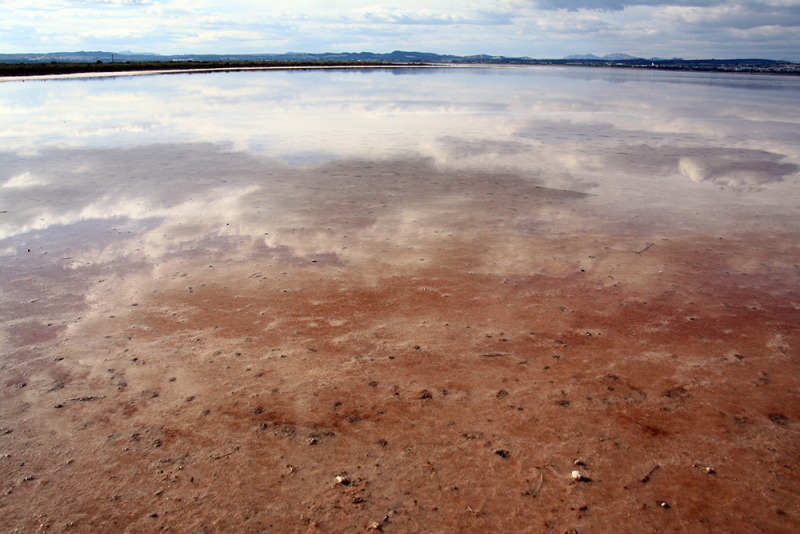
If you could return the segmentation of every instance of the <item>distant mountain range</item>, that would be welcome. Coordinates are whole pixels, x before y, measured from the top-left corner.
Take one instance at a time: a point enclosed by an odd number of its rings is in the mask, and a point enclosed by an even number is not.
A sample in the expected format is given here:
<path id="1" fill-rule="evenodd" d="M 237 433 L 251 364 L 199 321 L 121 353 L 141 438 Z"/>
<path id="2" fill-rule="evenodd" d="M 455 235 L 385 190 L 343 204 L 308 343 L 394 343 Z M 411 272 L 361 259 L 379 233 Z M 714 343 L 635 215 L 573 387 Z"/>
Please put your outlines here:
<path id="1" fill-rule="evenodd" d="M 666 59 L 660 58 L 639 58 L 623 53 L 608 54 L 601 57 L 593 54 L 573 55 L 558 59 L 536 59 L 529 57 L 511 57 L 483 54 L 466 56 L 448 55 L 411 51 L 394 51 L 389 53 L 358 52 L 326 53 L 236 54 L 199 54 L 163 55 L 126 50 L 121 52 L 88 51 L 20 54 L 0 54 L 0 63 L 12 64 L 75 63 L 124 63 L 205 62 L 222 63 L 224 68 L 226 62 L 287 62 L 309 64 L 344 63 L 353 64 L 365 63 L 410 64 L 492 64 L 567 65 L 628 67 L 655 69 L 783 73 L 800 75 L 800 63 L 762 59 L 712 59 L 690 60 L 679 58 Z"/>
<path id="2" fill-rule="evenodd" d="M 86 51 L 74 52 L 61 52 L 37 54 L 0 54 L 0 62 L 12 63 L 21 62 L 66 62 L 157 61 L 270 61 L 313 62 L 372 62 L 399 63 L 474 63 L 512 61 L 531 61 L 531 58 L 509 58 L 501 56 L 481 55 L 461 56 L 419 52 L 396 51 L 389 53 L 362 52 L 358 53 L 302 53 L 290 52 L 278 54 L 199 54 L 161 55 L 153 53 L 139 53 L 126 50 L 121 52 Z"/>
<path id="3" fill-rule="evenodd" d="M 601 57 L 593 54 L 571 55 L 564 57 L 564 59 L 569 60 L 623 60 L 640 59 L 638 58 L 627 54 L 619 53 L 613 54 L 608 54 Z"/>
<path id="4" fill-rule="evenodd" d="M 565 56 L 564 60 L 603 60 L 607 61 L 630 60 L 640 60 L 645 59 L 648 61 L 670 61 L 664 58 L 653 57 L 649 58 L 642 58 L 622 53 L 614 53 L 612 54 L 607 54 L 601 57 L 593 54 L 573 55 Z M 674 57 L 670 60 L 682 60 L 682 58 Z"/>

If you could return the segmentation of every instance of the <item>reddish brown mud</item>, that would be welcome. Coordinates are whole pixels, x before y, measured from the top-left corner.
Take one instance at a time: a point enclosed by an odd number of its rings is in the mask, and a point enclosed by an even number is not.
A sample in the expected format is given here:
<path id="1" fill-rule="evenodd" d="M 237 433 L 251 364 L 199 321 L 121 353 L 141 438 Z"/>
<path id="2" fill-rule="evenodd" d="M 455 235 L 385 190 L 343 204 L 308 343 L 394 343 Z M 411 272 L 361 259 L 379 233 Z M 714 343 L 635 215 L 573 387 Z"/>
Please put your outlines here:
<path id="1" fill-rule="evenodd" d="M 284 171 L 239 208 L 257 222 L 237 215 L 210 230 L 195 220 L 190 230 L 173 222 L 107 221 L 67 236 L 31 235 L 3 265 L 3 342 L 0 417 L 0 525 L 21 532 L 557 532 L 790 532 L 800 528 L 800 368 L 798 361 L 800 312 L 798 214 L 750 207 L 733 193 L 698 216 L 695 204 L 647 210 L 578 192 L 546 189 L 535 181 L 507 175 L 438 171 L 424 161 L 389 163 L 336 162 L 304 173 Z M 254 215 L 263 203 L 278 206 L 261 220 Z M 699 184 L 694 195 L 714 194 L 713 185 Z"/>

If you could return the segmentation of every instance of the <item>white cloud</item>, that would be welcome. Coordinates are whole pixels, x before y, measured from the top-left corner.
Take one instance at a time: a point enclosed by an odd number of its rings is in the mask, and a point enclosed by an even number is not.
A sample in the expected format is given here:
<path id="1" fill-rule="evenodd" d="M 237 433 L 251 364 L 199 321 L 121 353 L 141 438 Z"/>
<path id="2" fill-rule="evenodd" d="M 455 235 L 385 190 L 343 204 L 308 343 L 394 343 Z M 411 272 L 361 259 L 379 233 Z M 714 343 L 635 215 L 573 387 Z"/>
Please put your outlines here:
<path id="1" fill-rule="evenodd" d="M 480 53 L 540 57 L 560 57 L 573 53 L 599 53 L 624 52 L 642 56 L 727 57 L 762 57 L 800 60 L 800 3 L 795 0 L 483 0 L 465 3 L 448 0 L 406 0 L 401 5 L 365 0 L 300 0 L 263 3 L 249 0 L 226 4 L 204 0 L 76 0 L 70 1 L 10 0 L 0 4 L 0 46 L 5 52 L 38 52 L 89 49 L 150 51 L 160 53 L 237 53 L 359 51 L 389 52 L 398 48 L 456 54 Z"/>
<path id="2" fill-rule="evenodd" d="M 79 5 L 90 5 L 105 6 L 109 5 L 116 6 L 141 6 L 154 4 L 149 0 L 65 0 L 65 3 Z"/>
<path id="3" fill-rule="evenodd" d="M 540 8 L 550 10 L 565 10 L 569 11 L 588 10 L 611 11 L 619 11 L 628 7 L 641 6 L 658 6 L 667 5 L 690 6 L 708 6 L 723 3 L 724 0 L 532 0 L 532 4 Z"/>
<path id="4" fill-rule="evenodd" d="M 115 39 L 124 39 L 134 37 L 139 37 L 147 34 L 149 32 L 139 29 L 113 28 L 109 29 L 100 29 L 81 32 L 76 38 L 95 39 L 95 40 L 100 39 L 106 40 Z"/>
<path id="5" fill-rule="evenodd" d="M 513 16 L 511 12 L 490 11 L 486 10 L 480 11 L 450 12 L 436 11 L 428 9 L 410 10 L 379 6 L 372 6 L 351 11 L 350 20 L 376 24 L 409 25 L 503 25 L 512 24 Z"/>
<path id="6" fill-rule="evenodd" d="M 237 41 L 260 40 L 264 37 L 263 34 L 254 31 L 234 30 L 220 30 L 218 31 L 206 31 L 194 36 L 188 36 L 181 39 L 182 42 L 189 43 L 201 43 L 225 41 Z"/>

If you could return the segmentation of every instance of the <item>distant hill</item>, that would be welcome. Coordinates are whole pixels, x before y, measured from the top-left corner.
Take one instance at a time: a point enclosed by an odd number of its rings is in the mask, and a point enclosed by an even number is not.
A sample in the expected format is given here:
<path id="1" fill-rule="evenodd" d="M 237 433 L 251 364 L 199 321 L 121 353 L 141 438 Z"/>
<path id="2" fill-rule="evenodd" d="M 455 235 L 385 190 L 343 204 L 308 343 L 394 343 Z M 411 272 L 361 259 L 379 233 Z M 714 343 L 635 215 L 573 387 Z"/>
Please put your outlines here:
<path id="1" fill-rule="evenodd" d="M 564 57 L 565 60 L 625 60 L 642 59 L 637 57 L 626 54 L 620 53 L 616 53 L 612 54 L 607 54 L 601 57 L 593 54 L 571 55 Z"/>
<path id="2" fill-rule="evenodd" d="M 230 54 L 199 54 L 163 55 L 147 52 L 134 52 L 127 50 L 120 52 L 88 51 L 20 54 L 0 54 L 0 62 L 9 65 L 1 70 L 7 75 L 31 75 L 33 65 L 54 64 L 52 72 L 68 72 L 64 67 L 56 69 L 55 65 L 66 63 L 74 65 L 69 72 L 96 70 L 100 67 L 89 69 L 78 65 L 91 63 L 98 64 L 112 63 L 131 64 L 126 67 L 102 67 L 103 72 L 114 70 L 132 70 L 137 63 L 147 70 L 156 69 L 155 65 L 165 66 L 169 62 L 169 68 L 200 68 L 196 63 L 213 64 L 217 68 L 240 68 L 241 64 L 262 62 L 304 64 L 471 64 L 540 65 L 568 65 L 639 68 L 673 70 L 800 74 L 800 64 L 783 61 L 760 59 L 711 59 L 697 60 L 649 58 L 638 58 L 622 53 L 608 54 L 602 57 L 593 54 L 573 55 L 559 59 L 536 59 L 529 57 L 510 57 L 484 54 L 465 56 L 449 55 L 412 51 L 394 51 L 390 53 L 353 52 L 331 53 Z M 12 68 L 11 64 L 31 65 L 30 69 Z M 38 66 L 37 71 L 44 72 L 48 70 Z"/>
<path id="3" fill-rule="evenodd" d="M 139 53 L 128 51 L 116 52 L 90 51 L 71 52 L 38 53 L 24 54 L 0 54 L 0 62 L 13 63 L 81 62 L 144 61 L 250 61 L 356 62 L 417 63 L 473 63 L 530 60 L 530 58 L 508 58 L 501 56 L 481 55 L 461 56 L 409 51 L 396 51 L 389 53 L 360 52 L 356 53 L 347 52 L 341 53 L 299 53 L 293 52 L 277 54 L 197 54 L 163 55 L 152 53 Z"/>
<path id="4" fill-rule="evenodd" d="M 583 54 L 579 55 L 569 55 L 563 58 L 566 60 L 599 60 L 604 59 L 593 54 Z"/>
<path id="5" fill-rule="evenodd" d="M 124 51 L 120 51 L 116 53 L 120 55 L 131 56 L 138 56 L 157 57 L 158 55 L 159 54 L 144 52 L 138 52 L 140 53 L 129 51 L 131 50 L 128 50 Z"/>
<path id="6" fill-rule="evenodd" d="M 614 53 L 612 54 L 607 54 L 601 57 L 593 54 L 573 55 L 566 56 L 564 59 L 569 60 L 608 60 L 606 61 L 615 60 L 631 60 L 644 59 L 622 53 Z"/>
<path id="7" fill-rule="evenodd" d="M 615 53 L 613 54 L 608 54 L 603 56 L 603 59 L 610 60 L 628 60 L 641 59 L 634 56 L 631 56 L 627 54 L 621 53 Z"/>

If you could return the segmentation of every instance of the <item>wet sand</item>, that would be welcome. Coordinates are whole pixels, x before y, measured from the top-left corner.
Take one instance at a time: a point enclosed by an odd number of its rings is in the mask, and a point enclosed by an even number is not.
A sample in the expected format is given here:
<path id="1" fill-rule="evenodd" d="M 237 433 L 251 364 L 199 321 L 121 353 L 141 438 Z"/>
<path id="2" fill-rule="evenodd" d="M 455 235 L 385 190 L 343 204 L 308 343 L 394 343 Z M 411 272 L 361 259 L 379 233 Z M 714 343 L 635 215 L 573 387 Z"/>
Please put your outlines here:
<path id="1" fill-rule="evenodd" d="M 54 174 L 63 166 L 104 169 L 106 198 L 126 182 L 125 169 L 136 168 L 138 185 L 161 165 L 192 165 L 192 179 L 210 193 L 208 202 L 176 182 L 151 193 L 182 199 L 183 215 L 93 220 L 29 231 L 3 241 L 3 345 L 0 408 L 0 524 L 22 532 L 460 532 L 790 532 L 800 527 L 800 371 L 798 357 L 800 315 L 798 210 L 759 191 L 769 177 L 747 185 L 686 179 L 683 202 L 645 203 L 547 186 L 529 175 L 441 169 L 425 159 L 382 161 L 340 160 L 301 170 L 199 146 L 178 157 L 169 147 L 149 147 L 147 161 L 130 151 L 61 152 L 40 158 Z M 643 148 L 624 165 L 676 166 L 675 148 L 654 154 Z M 729 155 L 682 151 L 718 170 Z M 778 181 L 797 170 L 767 163 L 759 169 Z"/>

